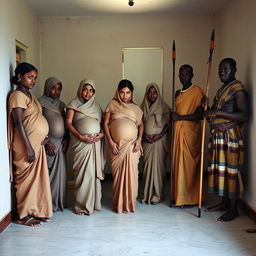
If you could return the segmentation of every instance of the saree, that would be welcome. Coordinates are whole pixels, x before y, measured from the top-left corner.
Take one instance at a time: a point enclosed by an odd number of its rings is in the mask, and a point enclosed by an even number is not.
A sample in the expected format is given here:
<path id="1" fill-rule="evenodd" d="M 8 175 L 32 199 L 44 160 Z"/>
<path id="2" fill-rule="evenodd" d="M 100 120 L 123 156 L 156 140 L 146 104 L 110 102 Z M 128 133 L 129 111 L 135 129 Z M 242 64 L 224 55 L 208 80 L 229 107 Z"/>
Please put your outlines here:
<path id="1" fill-rule="evenodd" d="M 142 121 L 142 115 L 143 113 L 139 106 L 132 101 L 131 103 L 123 103 L 120 97 L 117 89 L 115 95 L 104 112 L 111 114 L 110 121 L 110 134 L 115 143 L 117 143 L 119 147 L 119 154 L 115 155 L 110 151 L 110 156 L 113 179 L 113 211 L 120 213 L 134 212 L 136 208 L 136 200 L 138 192 L 138 164 L 141 154 L 141 150 L 134 153 L 133 150 L 135 141 L 138 135 L 138 126 Z"/>
<path id="2" fill-rule="evenodd" d="M 244 147 L 241 129 L 241 124 L 232 122 L 230 120 L 222 118 L 215 118 L 210 121 L 211 132 L 208 147 L 209 151 L 208 174 L 208 188 L 209 192 L 217 192 L 220 196 L 224 196 L 230 199 L 238 199 L 242 197 L 243 189 L 243 184 L 241 172 L 243 167 L 244 157 Z M 215 97 L 212 109 L 221 111 L 226 103 L 234 98 L 237 91 L 247 91 L 240 81 L 234 80 L 232 83 L 225 87 L 222 86 L 217 92 Z"/>
<path id="3" fill-rule="evenodd" d="M 167 140 L 167 136 L 165 135 L 160 139 L 153 143 L 148 143 L 143 140 L 143 158 L 144 162 L 143 175 L 143 194 L 142 201 L 143 203 L 154 204 L 158 203 L 163 200 L 163 196 L 164 182 L 166 175 L 166 163 L 168 152 Z M 143 101 L 141 107 L 143 111 L 144 133 L 149 135 L 160 134 L 165 126 L 169 122 L 171 109 L 162 99 L 160 95 L 160 91 L 158 85 L 154 83 L 150 83 L 147 87 Z M 158 97 L 154 103 L 150 106 L 150 103 L 147 97 L 148 91 L 152 86 L 155 88 L 158 94 Z"/>
<path id="4" fill-rule="evenodd" d="M 52 216 L 52 205 L 50 185 L 45 151 L 44 146 L 40 144 L 44 140 L 48 133 L 48 125 L 46 120 L 41 113 L 42 110 L 40 105 L 34 96 L 29 97 L 20 91 L 16 90 L 10 96 L 8 103 L 9 108 L 8 111 L 8 130 L 9 150 L 11 151 L 12 161 L 15 167 L 14 179 L 15 183 L 18 215 L 20 219 L 21 219 L 29 215 L 42 218 Z M 12 112 L 14 108 L 23 108 L 23 124 L 29 140 L 35 153 L 35 159 L 31 164 L 27 160 L 26 148 L 18 130 L 15 128 L 12 116 Z"/>
<path id="5" fill-rule="evenodd" d="M 75 201 L 74 206 L 75 211 L 89 215 L 96 211 L 101 211 L 101 182 L 104 178 L 105 153 L 103 141 L 97 141 L 96 143 L 88 144 L 81 141 L 71 133 L 71 145 L 73 156 L 74 186 Z M 91 134 L 91 136 L 95 136 L 95 134 L 99 133 L 101 129 L 102 111 L 100 107 L 95 100 L 95 93 L 86 103 L 80 95 L 85 84 L 91 85 L 96 93 L 96 89 L 93 81 L 85 79 L 81 81 L 77 94 L 77 97 L 68 104 L 67 109 L 71 109 L 75 111 L 73 119 L 73 125 L 80 134 Z"/>
<path id="6" fill-rule="evenodd" d="M 38 100 L 41 105 L 43 110 L 42 112 L 44 116 L 48 122 L 49 128 L 49 132 L 48 136 L 51 143 L 55 145 L 56 148 L 54 156 L 47 155 L 47 162 L 49 171 L 51 190 L 53 207 L 53 211 L 63 211 L 64 209 L 66 198 L 66 160 L 65 155 L 62 150 L 62 144 L 64 137 L 66 133 L 64 120 L 65 112 L 65 104 L 57 98 L 55 99 L 51 98 L 49 94 L 50 91 L 53 86 L 58 83 L 61 83 L 57 78 L 51 77 L 45 81 L 44 93 Z"/>
<path id="7" fill-rule="evenodd" d="M 200 120 L 196 121 L 179 120 L 174 123 L 173 165 L 172 197 L 172 200 L 175 201 L 175 206 L 190 205 L 198 204 L 199 198 L 199 190 L 200 160 L 201 142 L 201 124 Z M 180 115 L 189 115 L 194 113 L 199 105 L 204 94 L 199 86 L 193 85 L 184 91 L 181 90 L 180 94 L 175 98 L 176 113 Z"/>

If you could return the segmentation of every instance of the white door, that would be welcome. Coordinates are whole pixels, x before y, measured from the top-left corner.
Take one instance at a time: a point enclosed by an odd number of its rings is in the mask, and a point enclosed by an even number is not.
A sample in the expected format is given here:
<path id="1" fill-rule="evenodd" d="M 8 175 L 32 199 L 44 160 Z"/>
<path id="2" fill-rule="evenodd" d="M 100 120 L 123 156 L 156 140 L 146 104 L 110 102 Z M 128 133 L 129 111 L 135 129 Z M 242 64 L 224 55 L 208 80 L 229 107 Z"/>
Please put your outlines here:
<path id="1" fill-rule="evenodd" d="M 131 81 L 135 88 L 134 95 L 134 99 L 137 104 L 141 104 L 145 93 L 145 89 L 147 85 L 151 82 L 156 83 L 159 87 L 162 94 L 163 67 L 163 49 L 159 47 L 160 48 L 124 48 L 122 51 L 122 61 L 123 65 L 122 70 L 122 75 L 123 79 L 127 79 Z"/>

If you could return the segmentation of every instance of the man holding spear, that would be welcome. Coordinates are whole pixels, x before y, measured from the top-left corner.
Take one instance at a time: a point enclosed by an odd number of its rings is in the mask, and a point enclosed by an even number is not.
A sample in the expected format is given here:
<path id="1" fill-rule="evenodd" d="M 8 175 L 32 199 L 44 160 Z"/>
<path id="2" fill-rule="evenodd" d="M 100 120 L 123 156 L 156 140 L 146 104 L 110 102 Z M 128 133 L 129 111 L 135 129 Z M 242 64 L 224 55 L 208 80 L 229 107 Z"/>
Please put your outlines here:
<path id="1" fill-rule="evenodd" d="M 202 90 L 199 86 L 192 84 L 193 73 L 193 69 L 190 65 L 186 64 L 180 67 L 179 72 L 179 77 L 180 81 L 183 86 L 181 90 L 176 91 L 175 98 L 175 111 L 172 115 L 172 119 L 174 123 L 174 136 L 172 164 L 172 201 L 176 204 L 174 205 L 183 207 L 198 204 L 199 200 L 198 196 L 199 192 L 200 153 L 201 147 L 200 143 L 201 137 L 201 120 L 203 116 L 203 109 L 201 106 L 201 101 L 204 95 Z"/>
<path id="2" fill-rule="evenodd" d="M 218 192 L 219 195 L 223 197 L 221 203 L 207 208 L 207 212 L 225 210 L 226 212 L 216 220 L 220 221 L 230 221 L 238 217 L 237 202 L 241 198 L 243 190 L 243 185 L 240 171 L 243 164 L 244 152 L 241 130 L 242 124 L 248 120 L 248 95 L 245 88 L 240 81 L 236 80 L 235 76 L 236 70 L 236 61 L 231 58 L 225 58 L 220 62 L 218 74 L 220 79 L 223 84 L 217 92 L 213 104 L 211 108 L 207 107 L 205 115 L 210 124 L 209 154 L 208 175 L 209 180 L 208 182 L 209 192 Z M 209 99 L 205 98 L 202 103 L 208 105 Z"/>

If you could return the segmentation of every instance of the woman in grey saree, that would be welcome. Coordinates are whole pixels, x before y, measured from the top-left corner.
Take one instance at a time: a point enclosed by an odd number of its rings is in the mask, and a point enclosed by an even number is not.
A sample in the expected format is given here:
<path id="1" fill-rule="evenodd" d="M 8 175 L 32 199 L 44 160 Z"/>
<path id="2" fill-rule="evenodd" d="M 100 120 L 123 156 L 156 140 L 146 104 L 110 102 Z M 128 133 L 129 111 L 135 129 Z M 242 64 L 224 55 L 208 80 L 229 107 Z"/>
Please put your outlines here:
<path id="1" fill-rule="evenodd" d="M 73 157 L 73 167 L 75 183 L 74 188 L 75 199 L 74 208 L 75 213 L 79 215 L 89 215 L 96 211 L 101 211 L 101 180 L 103 180 L 103 172 L 105 161 L 105 157 L 102 139 L 104 135 L 101 130 L 102 111 L 100 107 L 95 101 L 95 95 L 96 89 L 93 81 L 85 79 L 81 81 L 77 94 L 77 97 L 70 102 L 67 107 L 67 112 L 66 125 L 71 135 L 71 142 Z"/>
<path id="2" fill-rule="evenodd" d="M 49 127 L 49 142 L 45 146 L 47 157 L 47 163 L 49 171 L 51 190 L 52 195 L 53 211 L 63 211 L 65 205 L 66 197 L 66 160 L 65 155 L 68 145 L 68 136 L 67 132 L 65 128 L 65 105 L 59 98 L 61 93 L 62 87 L 61 81 L 54 77 L 49 77 L 45 82 L 44 93 L 38 100 L 42 107 L 42 112 L 45 118 L 47 119 Z"/>

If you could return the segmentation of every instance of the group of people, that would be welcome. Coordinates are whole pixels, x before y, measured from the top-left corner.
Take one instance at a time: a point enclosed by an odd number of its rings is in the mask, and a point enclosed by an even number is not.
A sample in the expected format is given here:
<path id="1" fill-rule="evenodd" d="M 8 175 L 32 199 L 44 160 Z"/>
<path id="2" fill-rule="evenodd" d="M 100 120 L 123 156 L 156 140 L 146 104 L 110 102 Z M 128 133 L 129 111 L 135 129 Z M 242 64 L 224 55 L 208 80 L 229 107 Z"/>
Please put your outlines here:
<path id="1" fill-rule="evenodd" d="M 95 101 L 96 89 L 94 82 L 88 79 L 82 80 L 78 88 L 76 97 L 66 106 L 60 99 L 63 84 L 57 78 L 51 77 L 45 81 L 44 93 L 38 100 L 29 92 L 36 84 L 38 72 L 34 66 L 28 63 L 20 63 L 15 70 L 15 75 L 12 79 L 12 83 L 18 86 L 8 99 L 8 134 L 11 165 L 11 176 L 15 182 L 18 216 L 16 223 L 31 226 L 37 226 L 49 221 L 53 211 L 63 210 L 65 206 L 66 190 L 66 165 L 65 154 L 70 144 L 73 160 L 74 184 L 74 213 L 81 215 L 88 215 L 101 210 L 101 182 L 104 178 L 104 170 L 106 157 L 105 138 L 107 138 L 113 179 L 113 197 L 112 210 L 117 213 L 135 212 L 138 192 L 138 167 L 139 159 L 143 154 L 143 176 L 142 203 L 157 204 L 164 200 L 164 187 L 167 168 L 166 164 L 170 146 L 173 147 L 172 162 L 171 199 L 175 206 L 198 205 L 199 191 L 199 165 L 201 149 L 201 119 L 205 116 L 210 124 L 209 161 L 209 188 L 211 192 L 217 191 L 224 198 L 220 204 L 207 208 L 206 211 L 227 210 L 218 220 L 227 221 L 234 219 L 237 215 L 237 202 L 242 193 L 241 169 L 243 162 L 243 144 L 240 125 L 248 119 L 247 92 L 241 83 L 235 79 L 236 62 L 229 58 L 221 61 L 219 68 L 219 76 L 223 84 L 215 96 L 213 106 L 209 108 L 209 100 L 197 85 L 192 84 L 193 68 L 189 65 L 182 65 L 179 70 L 179 78 L 183 88 L 175 93 L 175 110 L 171 110 L 161 97 L 159 86 L 152 82 L 146 88 L 145 94 L 141 107 L 133 101 L 134 87 L 131 81 L 125 79 L 120 81 L 113 98 L 103 112 L 99 104 Z M 171 120 L 174 124 L 174 136 L 173 145 L 168 145 Z"/>

